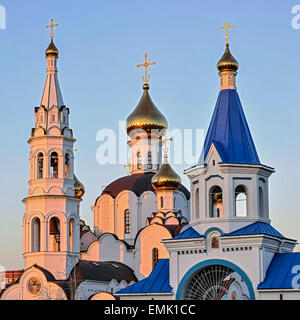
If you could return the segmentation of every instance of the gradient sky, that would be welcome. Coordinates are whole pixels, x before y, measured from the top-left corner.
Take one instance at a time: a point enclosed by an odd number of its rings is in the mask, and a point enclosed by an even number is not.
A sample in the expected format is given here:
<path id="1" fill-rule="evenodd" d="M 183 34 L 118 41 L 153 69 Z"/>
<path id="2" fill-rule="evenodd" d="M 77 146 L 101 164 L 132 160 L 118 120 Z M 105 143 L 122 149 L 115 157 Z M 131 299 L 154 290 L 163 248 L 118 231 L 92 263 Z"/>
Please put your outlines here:
<path id="1" fill-rule="evenodd" d="M 214 0 L 207 1 L 191 0 L 154 0 L 150 1 L 130 0 L 43 1 L 37 0 L 0 0 L 7 10 L 7 30 L 0 30 L 0 106 L 1 110 L 0 211 L 0 264 L 11 269 L 23 267 L 22 252 L 22 221 L 24 206 L 21 200 L 27 196 L 29 172 L 29 147 L 27 143 L 34 120 L 33 108 L 39 105 L 46 75 L 46 64 L 44 52 L 49 43 L 48 31 L 44 28 L 52 16 L 60 26 L 56 31 L 55 42 L 60 51 L 58 65 L 60 83 L 65 103 L 71 110 L 71 126 L 77 139 L 76 174 L 86 187 L 86 194 L 81 206 L 81 217 L 92 226 L 93 218 L 90 207 L 101 192 L 102 186 L 127 173 L 122 165 L 100 166 L 96 160 L 96 151 L 100 144 L 96 140 L 96 133 L 103 128 L 110 128 L 117 131 L 119 120 L 125 120 L 137 104 L 142 93 L 141 72 L 137 70 L 136 64 L 141 62 L 146 51 L 157 64 L 152 72 L 150 93 L 155 103 L 168 119 L 170 129 L 176 128 L 203 129 L 207 130 L 218 95 L 219 81 L 216 64 L 224 51 L 224 32 L 219 29 L 227 20 L 236 26 L 231 32 L 231 50 L 241 65 L 237 81 L 240 98 L 262 163 L 274 167 L 277 172 L 270 178 L 270 214 L 273 226 L 286 236 L 300 240 L 299 183 L 300 136 L 299 132 L 300 104 L 299 76 L 300 64 L 300 32 L 291 27 L 293 1 L 281 0 L 266 1 Z M 185 185 L 189 186 L 188 179 L 182 174 L 187 165 L 175 165 L 175 169 L 181 175 Z"/>

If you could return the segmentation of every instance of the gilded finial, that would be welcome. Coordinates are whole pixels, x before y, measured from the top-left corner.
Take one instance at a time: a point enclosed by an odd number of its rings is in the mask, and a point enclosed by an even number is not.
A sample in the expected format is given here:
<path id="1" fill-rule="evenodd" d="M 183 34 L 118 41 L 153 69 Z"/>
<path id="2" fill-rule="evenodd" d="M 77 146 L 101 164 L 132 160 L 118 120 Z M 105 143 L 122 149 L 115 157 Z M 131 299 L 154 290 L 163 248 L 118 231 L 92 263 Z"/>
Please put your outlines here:
<path id="1" fill-rule="evenodd" d="M 148 60 L 148 55 L 146 52 L 145 56 L 145 60 L 143 64 L 137 64 L 138 69 L 139 68 L 141 67 L 145 69 L 145 75 L 143 76 L 142 77 L 144 84 L 148 84 L 150 79 L 150 75 L 148 75 L 148 67 L 150 71 L 151 67 L 151 66 L 156 65 L 156 61 L 150 62 L 150 60 Z"/>
<path id="2" fill-rule="evenodd" d="M 235 26 L 231 25 L 229 25 L 231 24 L 227 22 L 223 25 L 225 26 L 220 28 L 221 29 L 226 29 L 226 33 L 225 35 L 226 41 L 226 45 L 229 45 L 229 38 L 230 40 L 229 33 L 229 28 L 233 28 Z"/>
<path id="3" fill-rule="evenodd" d="M 58 24 L 54 24 L 54 21 L 52 17 L 51 20 L 51 24 L 45 27 L 48 29 L 50 28 L 51 29 L 50 36 L 52 42 L 53 40 L 55 35 L 54 30 L 54 28 L 59 26 Z"/>
<path id="4" fill-rule="evenodd" d="M 130 160 L 129 160 L 127 165 L 122 166 L 125 168 L 128 168 L 128 175 L 132 174 L 131 173 L 131 171 L 132 165 Z"/>

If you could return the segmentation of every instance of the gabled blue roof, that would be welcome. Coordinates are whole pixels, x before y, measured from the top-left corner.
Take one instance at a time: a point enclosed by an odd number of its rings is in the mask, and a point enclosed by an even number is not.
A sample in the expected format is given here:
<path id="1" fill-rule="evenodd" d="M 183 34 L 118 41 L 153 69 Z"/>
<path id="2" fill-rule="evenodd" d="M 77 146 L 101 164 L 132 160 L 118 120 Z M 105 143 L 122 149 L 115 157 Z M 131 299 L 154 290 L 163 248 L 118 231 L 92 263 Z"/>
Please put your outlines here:
<path id="1" fill-rule="evenodd" d="M 300 252 L 296 252 L 294 253 L 277 253 L 273 258 L 268 268 L 265 279 L 262 283 L 258 285 L 258 289 L 291 289 L 293 288 L 292 284 L 293 280 L 296 275 L 298 271 L 295 269 L 293 274 L 293 267 L 298 265 L 300 265 Z"/>
<path id="2" fill-rule="evenodd" d="M 256 235 L 263 234 L 285 239 L 286 238 L 269 224 L 261 222 L 256 222 L 242 228 L 232 232 L 231 233 L 223 234 L 223 236 L 233 236 L 252 235 Z"/>
<path id="3" fill-rule="evenodd" d="M 197 238 L 201 238 L 205 237 L 201 235 L 193 228 L 191 227 L 187 229 L 181 233 L 171 239 L 185 239 Z"/>
<path id="4" fill-rule="evenodd" d="M 169 283 L 169 259 L 160 259 L 148 277 L 115 293 L 118 294 L 122 294 L 151 293 L 171 293 L 172 289 Z"/>
<path id="5" fill-rule="evenodd" d="M 250 164 L 261 164 L 251 135 L 237 91 L 232 89 L 228 89 L 220 91 L 214 112 L 207 134 L 201 156 L 200 157 L 199 164 L 203 164 L 206 157 L 212 144 L 214 144 L 221 158 L 223 163 Z"/>

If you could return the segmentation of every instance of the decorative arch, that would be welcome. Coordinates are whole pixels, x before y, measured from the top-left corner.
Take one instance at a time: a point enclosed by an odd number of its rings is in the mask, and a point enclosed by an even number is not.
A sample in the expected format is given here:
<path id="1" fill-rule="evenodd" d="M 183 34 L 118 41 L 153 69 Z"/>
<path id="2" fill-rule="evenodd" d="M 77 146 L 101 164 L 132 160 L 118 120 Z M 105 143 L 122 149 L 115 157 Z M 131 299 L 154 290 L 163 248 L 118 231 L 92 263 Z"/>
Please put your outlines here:
<path id="1" fill-rule="evenodd" d="M 176 294 L 176 300 L 181 300 L 184 298 L 185 292 L 189 283 L 189 280 L 199 271 L 204 268 L 209 266 L 218 265 L 231 268 L 233 270 L 239 274 L 245 283 L 248 289 L 249 295 L 249 299 L 251 300 L 255 300 L 255 295 L 253 287 L 251 282 L 249 278 L 245 272 L 240 268 L 236 265 L 231 262 L 226 260 L 216 259 L 210 259 L 205 261 L 204 261 L 197 264 L 190 268 L 185 274 L 181 280 L 178 287 Z"/>
<path id="2" fill-rule="evenodd" d="M 31 219 L 31 252 L 40 252 L 41 250 L 41 219 L 40 221 L 39 217 L 36 216 Z"/>

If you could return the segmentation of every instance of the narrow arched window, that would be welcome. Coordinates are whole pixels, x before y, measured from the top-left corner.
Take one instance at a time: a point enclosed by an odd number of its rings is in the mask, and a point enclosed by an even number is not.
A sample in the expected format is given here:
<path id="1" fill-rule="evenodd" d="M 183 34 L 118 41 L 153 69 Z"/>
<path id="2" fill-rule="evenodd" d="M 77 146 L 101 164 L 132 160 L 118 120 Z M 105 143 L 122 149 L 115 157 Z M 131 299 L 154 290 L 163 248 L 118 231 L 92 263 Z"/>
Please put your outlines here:
<path id="1" fill-rule="evenodd" d="M 69 250 L 70 252 L 74 252 L 75 247 L 74 243 L 75 245 L 74 239 L 75 241 L 75 235 L 74 237 L 75 231 L 75 220 L 72 218 L 69 223 Z"/>
<path id="2" fill-rule="evenodd" d="M 195 194 L 195 213 L 196 219 L 199 219 L 200 218 L 199 205 L 199 188 L 197 188 Z"/>
<path id="3" fill-rule="evenodd" d="M 55 114 L 52 114 L 52 122 L 55 122 Z"/>
<path id="4" fill-rule="evenodd" d="M 214 186 L 216 187 L 212 187 L 210 193 L 210 217 L 214 218 L 217 217 L 222 217 L 223 215 L 223 200 L 222 189 L 218 186 Z"/>
<path id="5" fill-rule="evenodd" d="M 173 203 L 173 207 L 175 210 L 176 206 L 176 198 L 174 194 Z"/>
<path id="6" fill-rule="evenodd" d="M 66 117 L 67 116 L 63 115 L 63 122 L 66 123 Z"/>
<path id="7" fill-rule="evenodd" d="M 68 179 L 69 177 L 70 160 L 70 157 L 68 153 L 65 155 L 65 179 Z"/>
<path id="8" fill-rule="evenodd" d="M 148 169 L 152 169 L 152 155 L 150 151 L 148 153 L 148 160 L 147 167 Z"/>
<path id="9" fill-rule="evenodd" d="M 40 250 L 41 232 L 41 227 L 40 220 L 39 218 L 35 218 L 32 220 L 31 235 L 32 233 L 31 240 L 31 251 L 34 252 L 39 252 Z"/>
<path id="10" fill-rule="evenodd" d="M 240 185 L 241 186 L 236 187 L 235 192 L 235 213 L 236 217 L 247 217 L 247 194 L 246 189 L 244 186 Z"/>
<path id="11" fill-rule="evenodd" d="M 141 152 L 138 152 L 137 155 L 137 169 L 142 169 L 142 161 Z"/>
<path id="12" fill-rule="evenodd" d="M 163 208 L 164 206 L 164 199 L 161 195 L 160 200 L 160 207 Z"/>
<path id="13" fill-rule="evenodd" d="M 261 187 L 259 187 L 259 215 L 260 217 L 264 217 L 264 204 L 263 191 Z"/>
<path id="14" fill-rule="evenodd" d="M 49 225 L 49 247 L 50 251 L 60 252 L 60 222 L 58 218 L 54 217 L 52 218 L 51 219 Z"/>
<path id="15" fill-rule="evenodd" d="M 39 153 L 37 157 L 37 177 L 38 179 L 42 179 L 43 177 L 44 159 L 43 153 Z"/>
<path id="16" fill-rule="evenodd" d="M 130 234 L 130 212 L 127 208 L 124 213 L 124 233 L 126 234 Z"/>
<path id="17" fill-rule="evenodd" d="M 51 155 L 50 164 L 50 177 L 53 178 L 58 178 L 58 154 L 55 152 L 54 151 Z"/>
<path id="18" fill-rule="evenodd" d="M 152 267 L 154 268 L 156 265 L 158 261 L 159 257 L 158 249 L 157 248 L 153 248 L 152 251 Z"/>

